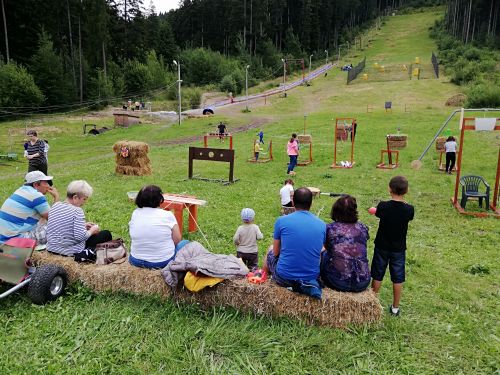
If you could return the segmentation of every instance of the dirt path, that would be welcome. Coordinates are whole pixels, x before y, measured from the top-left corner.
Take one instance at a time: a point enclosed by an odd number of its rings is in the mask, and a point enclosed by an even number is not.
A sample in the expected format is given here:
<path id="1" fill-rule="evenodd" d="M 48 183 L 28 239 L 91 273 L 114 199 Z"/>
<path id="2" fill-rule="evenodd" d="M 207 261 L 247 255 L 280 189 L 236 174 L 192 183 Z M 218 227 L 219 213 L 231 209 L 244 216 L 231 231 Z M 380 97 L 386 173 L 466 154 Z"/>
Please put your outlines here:
<path id="1" fill-rule="evenodd" d="M 182 138 L 172 139 L 156 142 L 151 143 L 152 147 L 153 146 L 178 145 L 192 143 L 203 139 L 203 136 L 195 135 L 197 136 L 190 136 Z M 258 119 L 253 119 L 251 123 L 249 124 L 237 127 L 231 129 L 231 134 L 245 132 L 251 129 L 260 128 L 264 126 L 272 120 L 265 118 L 256 118 Z"/>

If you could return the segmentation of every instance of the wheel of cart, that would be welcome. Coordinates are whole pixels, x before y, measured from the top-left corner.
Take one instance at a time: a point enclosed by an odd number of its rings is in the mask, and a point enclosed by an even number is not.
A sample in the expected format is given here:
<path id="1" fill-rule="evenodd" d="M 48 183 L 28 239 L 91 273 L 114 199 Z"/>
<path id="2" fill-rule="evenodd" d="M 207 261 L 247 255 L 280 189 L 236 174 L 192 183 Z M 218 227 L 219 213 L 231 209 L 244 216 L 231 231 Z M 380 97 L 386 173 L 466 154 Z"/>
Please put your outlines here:
<path id="1" fill-rule="evenodd" d="M 31 261 L 32 254 L 36 245 L 36 241 L 30 239 L 20 238 L 12 238 L 0 247 L 0 281 L 13 286 L 0 295 L 0 299 L 6 297 L 27 285 L 27 293 L 32 302 L 36 304 L 43 304 L 55 300 L 64 293 L 68 280 L 66 271 L 62 267 L 52 264 L 48 264 L 37 267 L 33 267 Z"/>

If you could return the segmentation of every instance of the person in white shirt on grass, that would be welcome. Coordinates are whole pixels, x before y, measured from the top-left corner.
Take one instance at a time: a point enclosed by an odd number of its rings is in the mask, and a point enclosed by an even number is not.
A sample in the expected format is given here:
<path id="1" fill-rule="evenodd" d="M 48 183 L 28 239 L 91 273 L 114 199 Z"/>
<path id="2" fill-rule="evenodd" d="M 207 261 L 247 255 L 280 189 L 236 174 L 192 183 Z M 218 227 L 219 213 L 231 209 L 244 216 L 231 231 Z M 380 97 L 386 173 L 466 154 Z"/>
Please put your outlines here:
<path id="1" fill-rule="evenodd" d="M 284 207 L 292 207 L 294 206 L 293 201 L 293 197 L 294 191 L 293 187 L 294 183 L 292 179 L 286 179 L 284 183 L 284 186 L 280 189 L 281 205 Z"/>

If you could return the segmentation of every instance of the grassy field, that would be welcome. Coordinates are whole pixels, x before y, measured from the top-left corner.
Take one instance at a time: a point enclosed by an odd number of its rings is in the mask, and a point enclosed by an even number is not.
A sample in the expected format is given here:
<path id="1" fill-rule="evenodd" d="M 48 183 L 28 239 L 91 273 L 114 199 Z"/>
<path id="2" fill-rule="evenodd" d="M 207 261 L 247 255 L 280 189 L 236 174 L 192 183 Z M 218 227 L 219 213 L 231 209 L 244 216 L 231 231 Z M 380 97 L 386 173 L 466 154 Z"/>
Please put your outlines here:
<path id="1" fill-rule="evenodd" d="M 314 164 L 297 168 L 296 186 L 315 186 L 326 192 L 347 192 L 357 197 L 361 220 L 368 225 L 373 240 L 379 221 L 366 213 L 367 208 L 388 197 L 387 184 L 392 175 L 403 174 L 411 181 L 408 200 L 417 210 L 408 235 L 407 274 L 400 319 L 385 315 L 380 324 L 339 330 L 308 326 L 296 321 L 256 317 L 228 309 L 199 310 L 196 306 L 185 306 L 149 297 L 140 298 L 127 295 L 95 294 L 80 285 L 73 285 L 67 295 L 49 306 L 32 306 L 23 292 L 0 301 L 0 373 L 183 373 L 314 374 L 326 373 L 491 374 L 499 372 L 499 258 L 500 222 L 494 218 L 480 219 L 459 216 L 450 204 L 455 178 L 437 170 L 437 154 L 432 146 L 421 170 L 410 169 L 410 162 L 417 158 L 453 109 L 444 106 L 445 100 L 459 91 L 444 76 L 438 80 L 370 82 L 361 80 L 345 86 L 345 73 L 336 70 L 306 86 L 289 92 L 288 97 L 250 103 L 251 113 L 243 114 L 238 106 L 218 110 L 215 117 L 186 120 L 179 126 L 155 122 L 111 131 L 96 137 L 82 136 L 82 125 L 87 122 L 110 127 L 113 119 L 86 114 L 0 123 L 0 152 L 11 148 L 21 154 L 25 127 L 34 127 L 50 142 L 49 169 L 61 194 L 72 179 L 87 179 L 96 192 L 84 208 L 87 218 L 128 241 L 128 222 L 134 206 L 127 201 L 126 193 L 151 182 L 172 193 L 190 193 L 209 202 L 199 213 L 199 224 L 209 243 L 198 233 L 183 235 L 219 253 L 234 253 L 231 237 L 239 224 L 239 211 L 244 207 L 253 207 L 265 238 L 260 247 L 261 253 L 272 238 L 273 224 L 279 213 L 278 191 L 286 177 L 285 143 L 292 132 L 302 133 L 306 116 L 306 132 L 313 136 Z M 424 13 L 387 18 L 381 30 L 373 34 L 368 48 L 340 62 L 356 62 L 366 53 L 368 63 L 383 60 L 398 65 L 418 57 L 427 62 L 434 47 L 426 32 L 441 14 L 438 10 Z M 180 145 L 166 144 L 168 140 L 181 139 L 214 130 L 218 121 L 227 121 L 230 129 L 249 124 L 262 124 L 255 129 L 235 134 L 236 165 L 235 176 L 241 180 L 230 186 L 187 179 L 187 145 L 202 146 L 202 140 Z M 463 173 L 480 174 L 493 184 L 499 140 L 494 134 L 469 132 L 464 149 Z M 114 172 L 113 142 L 124 139 L 144 141 L 151 145 L 152 177 L 117 176 Z M 333 125 L 336 117 L 356 117 L 359 121 L 353 170 L 332 170 L 333 150 Z M 375 169 L 387 135 L 399 131 L 409 136 L 408 147 L 401 151 L 401 168 L 391 171 Z M 0 202 L 21 184 L 27 165 L 22 161 L 1 165 Z M 264 130 L 266 142 L 273 139 L 275 162 L 257 165 L 245 161 L 251 156 L 252 142 L 259 129 Z M 204 177 L 227 178 L 228 166 L 222 163 L 195 162 L 195 173 Z M 312 210 L 327 222 L 333 200 L 325 196 L 315 199 Z M 391 289 L 386 279 L 379 299 L 385 308 L 391 301 Z M 348 159 L 348 144 L 341 145 L 338 160 Z M 385 113 L 383 106 L 386 100 L 393 100 L 393 113 Z M 458 117 L 450 125 L 451 132 L 458 135 Z M 469 203 L 470 209 L 481 210 L 476 203 Z M 367 104 L 373 105 L 373 113 L 366 113 Z M 369 258 L 374 249 L 370 239 Z M 216 139 L 209 144 L 218 148 Z"/>

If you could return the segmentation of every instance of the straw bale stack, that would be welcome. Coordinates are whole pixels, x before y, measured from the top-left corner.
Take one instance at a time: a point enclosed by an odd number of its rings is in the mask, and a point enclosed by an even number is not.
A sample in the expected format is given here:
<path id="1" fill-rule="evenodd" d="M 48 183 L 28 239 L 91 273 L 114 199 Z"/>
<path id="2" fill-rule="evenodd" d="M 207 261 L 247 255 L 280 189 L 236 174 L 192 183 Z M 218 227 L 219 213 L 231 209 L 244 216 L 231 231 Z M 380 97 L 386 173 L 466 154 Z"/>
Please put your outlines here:
<path id="1" fill-rule="evenodd" d="M 445 151 L 445 147 L 446 137 L 437 137 L 436 140 L 436 151 L 440 152 L 444 152 Z"/>
<path id="2" fill-rule="evenodd" d="M 149 156 L 148 158 L 149 145 L 143 142 L 127 141 L 118 141 L 113 146 L 113 150 L 115 153 L 115 159 L 116 163 L 115 172 L 119 174 L 141 176 L 146 175 L 150 175 L 152 172 Z M 128 157 L 123 157 L 121 154 L 122 147 L 128 147 Z"/>
<path id="3" fill-rule="evenodd" d="M 336 138 L 343 141 L 347 140 L 348 136 L 348 134 L 350 131 L 350 125 L 337 124 L 337 129 Z"/>
<path id="4" fill-rule="evenodd" d="M 399 148 L 403 148 L 407 146 L 407 135 L 388 135 L 388 137 L 389 145 L 390 149 Z"/>
<path id="5" fill-rule="evenodd" d="M 310 135 L 298 135 L 297 138 L 300 144 L 302 145 L 311 144 L 312 142 L 312 136 Z"/>
<path id="6" fill-rule="evenodd" d="M 159 270 L 150 270 L 133 267 L 127 261 L 120 264 L 101 266 L 93 264 L 82 264 L 75 262 L 73 258 L 54 255 L 45 251 L 33 253 L 33 259 L 36 265 L 51 263 L 63 266 L 66 270 L 71 282 L 79 280 L 86 286 L 98 292 L 109 291 L 122 291 L 137 295 L 157 295 L 167 298 L 171 298 L 179 302 L 198 304 L 203 307 L 223 306 L 258 315 L 264 315 L 270 317 L 285 317 L 316 325 L 342 328 L 349 324 L 357 324 L 372 323 L 379 321 L 382 315 L 382 308 L 376 295 L 370 290 L 360 293 L 340 293 L 327 288 L 323 290 L 323 300 L 319 301 L 290 291 L 277 285 L 271 281 L 258 285 L 249 283 L 246 279 L 226 280 L 213 288 L 209 288 L 197 293 L 192 293 L 185 290 L 175 291 L 171 290 L 164 281 Z"/>

